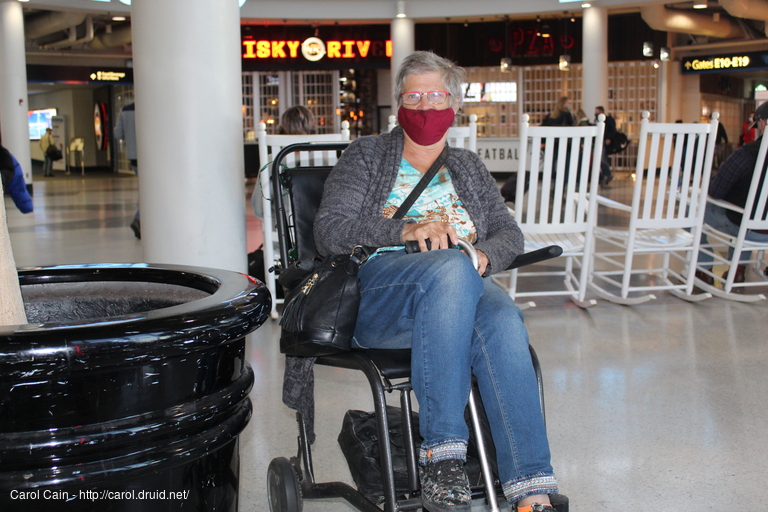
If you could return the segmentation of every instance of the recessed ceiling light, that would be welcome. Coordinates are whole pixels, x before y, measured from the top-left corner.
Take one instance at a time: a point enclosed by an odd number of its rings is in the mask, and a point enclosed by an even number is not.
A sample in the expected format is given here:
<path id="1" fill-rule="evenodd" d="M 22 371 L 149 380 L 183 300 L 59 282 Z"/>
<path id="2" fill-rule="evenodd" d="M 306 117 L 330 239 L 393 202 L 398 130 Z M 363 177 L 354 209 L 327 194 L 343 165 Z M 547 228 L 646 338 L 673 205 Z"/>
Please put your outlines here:
<path id="1" fill-rule="evenodd" d="M 114 16 L 110 19 L 112 19 L 112 21 L 126 21 L 127 18 L 124 16 Z"/>
<path id="2" fill-rule="evenodd" d="M 707 1 L 701 0 L 694 0 L 693 4 L 693 8 L 696 9 L 705 9 L 709 6 L 708 5 Z"/>

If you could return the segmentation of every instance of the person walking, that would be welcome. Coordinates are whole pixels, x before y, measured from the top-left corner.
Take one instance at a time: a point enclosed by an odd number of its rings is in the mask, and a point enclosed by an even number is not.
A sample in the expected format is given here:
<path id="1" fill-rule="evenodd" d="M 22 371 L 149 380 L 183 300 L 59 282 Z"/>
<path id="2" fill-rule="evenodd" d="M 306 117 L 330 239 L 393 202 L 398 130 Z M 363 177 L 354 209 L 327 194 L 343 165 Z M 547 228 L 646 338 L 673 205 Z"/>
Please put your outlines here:
<path id="1" fill-rule="evenodd" d="M 601 168 L 599 182 L 600 186 L 606 186 L 614 179 L 610 168 L 609 151 L 617 132 L 615 119 L 610 115 L 606 114 L 603 106 L 597 106 L 595 109 L 595 123 L 600 113 L 605 115 L 605 121 L 604 144 L 601 160 Z"/>
<path id="2" fill-rule="evenodd" d="M 126 147 L 126 154 L 133 172 L 138 176 L 137 150 L 135 124 L 135 103 L 131 103 L 124 106 L 121 110 L 114 129 L 114 133 L 116 140 L 124 140 Z M 137 239 L 141 239 L 140 216 L 140 208 L 138 208 L 130 225 Z"/>
<path id="3" fill-rule="evenodd" d="M 53 161 L 48 152 L 50 146 L 55 146 L 55 141 L 52 134 L 52 130 L 50 127 L 46 129 L 45 134 L 41 138 L 39 144 L 44 156 L 44 161 L 43 172 L 45 177 L 52 177 L 53 173 L 52 169 Z"/>
<path id="4" fill-rule="evenodd" d="M 552 111 L 545 117 L 542 123 L 542 126 L 575 126 L 576 124 L 572 111 L 572 106 L 570 100 L 567 96 L 562 96 L 554 106 Z"/>

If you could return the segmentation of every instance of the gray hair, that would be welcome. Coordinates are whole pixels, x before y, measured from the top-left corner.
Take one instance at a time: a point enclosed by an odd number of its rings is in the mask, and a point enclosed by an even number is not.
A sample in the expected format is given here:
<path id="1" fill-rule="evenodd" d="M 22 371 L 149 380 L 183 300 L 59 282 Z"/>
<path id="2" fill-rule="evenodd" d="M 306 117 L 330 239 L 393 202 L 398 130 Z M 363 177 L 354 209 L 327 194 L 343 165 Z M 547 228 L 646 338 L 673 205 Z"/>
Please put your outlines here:
<path id="1" fill-rule="evenodd" d="M 450 93 L 451 105 L 455 107 L 461 108 L 463 101 L 462 84 L 465 80 L 465 70 L 449 60 L 428 51 L 416 51 L 404 59 L 398 72 L 395 84 L 395 99 L 398 107 L 402 105 L 401 94 L 405 92 L 405 81 L 408 76 L 414 74 L 423 74 L 435 72 L 440 74 L 447 91 Z"/>

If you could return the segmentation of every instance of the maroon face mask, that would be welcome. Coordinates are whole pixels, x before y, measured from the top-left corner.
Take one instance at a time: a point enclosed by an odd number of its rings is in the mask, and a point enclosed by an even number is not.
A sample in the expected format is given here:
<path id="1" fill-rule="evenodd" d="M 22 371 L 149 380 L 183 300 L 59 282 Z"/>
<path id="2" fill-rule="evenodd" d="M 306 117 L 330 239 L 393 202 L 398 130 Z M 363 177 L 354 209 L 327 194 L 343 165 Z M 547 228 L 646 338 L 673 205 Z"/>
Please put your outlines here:
<path id="1" fill-rule="evenodd" d="M 433 109 L 422 110 L 416 109 L 409 109 L 401 106 L 398 111 L 398 121 L 400 125 L 409 137 L 417 144 L 424 146 L 429 146 L 438 142 L 443 136 L 454 121 L 455 115 L 453 108 L 446 108 L 441 110 Z"/>

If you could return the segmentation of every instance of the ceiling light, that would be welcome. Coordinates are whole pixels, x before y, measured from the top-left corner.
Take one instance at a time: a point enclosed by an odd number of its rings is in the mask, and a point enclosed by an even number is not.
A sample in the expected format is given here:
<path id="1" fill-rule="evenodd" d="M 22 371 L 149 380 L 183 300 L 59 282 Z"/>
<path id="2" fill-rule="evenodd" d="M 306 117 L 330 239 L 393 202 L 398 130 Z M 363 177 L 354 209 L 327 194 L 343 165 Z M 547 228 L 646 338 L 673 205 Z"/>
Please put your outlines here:
<path id="1" fill-rule="evenodd" d="M 559 69 L 563 71 L 568 71 L 570 68 L 570 56 L 568 55 L 561 55 L 559 58 Z"/>
<path id="2" fill-rule="evenodd" d="M 669 61 L 670 59 L 670 48 L 666 47 L 662 47 L 661 49 L 660 47 L 660 60 L 663 61 Z"/>
<path id="3" fill-rule="evenodd" d="M 652 57 L 653 55 L 653 43 L 647 41 L 643 43 L 642 52 L 643 56 L 646 57 Z"/>
<path id="4" fill-rule="evenodd" d="M 581 4 L 581 7 L 585 9 L 591 7 L 591 4 L 588 2 L 586 2 Z"/>
<path id="5" fill-rule="evenodd" d="M 503 72 L 507 72 L 509 71 L 511 66 L 512 66 L 512 59 L 510 58 L 502 58 L 500 64 L 500 71 Z"/>
<path id="6" fill-rule="evenodd" d="M 546 38 L 547 38 L 551 37 L 550 30 L 549 26 L 546 24 L 544 24 L 541 29 L 541 37 Z"/>
<path id="7" fill-rule="evenodd" d="M 396 17 L 399 18 L 405 18 L 407 17 L 405 7 L 405 1 L 403 0 L 398 0 L 396 6 L 397 4 L 397 8 Z"/>
<path id="8" fill-rule="evenodd" d="M 708 5 L 706 0 L 694 0 L 693 4 L 693 8 L 696 9 L 705 9 L 709 6 Z"/>
<path id="9" fill-rule="evenodd" d="M 112 19 L 112 21 L 126 21 L 127 18 L 124 16 L 114 16 L 110 19 Z"/>

